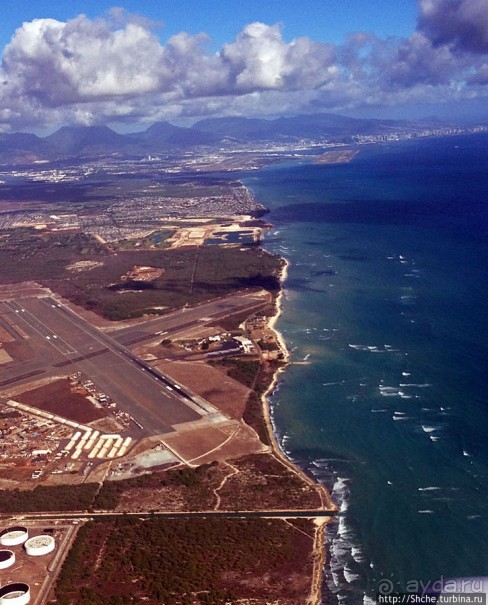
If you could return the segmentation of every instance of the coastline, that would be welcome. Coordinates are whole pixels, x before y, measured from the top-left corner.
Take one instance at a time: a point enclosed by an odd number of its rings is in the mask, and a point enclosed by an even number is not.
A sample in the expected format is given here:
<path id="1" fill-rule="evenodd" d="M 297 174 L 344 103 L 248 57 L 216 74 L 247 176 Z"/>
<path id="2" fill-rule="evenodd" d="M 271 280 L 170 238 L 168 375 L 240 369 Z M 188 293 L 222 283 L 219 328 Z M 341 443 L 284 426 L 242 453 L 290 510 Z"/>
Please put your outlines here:
<path id="1" fill-rule="evenodd" d="M 272 453 L 291 470 L 307 483 L 315 488 L 320 497 L 321 505 L 324 510 L 339 510 L 325 486 L 317 482 L 310 477 L 290 460 L 286 456 L 278 443 L 271 418 L 270 398 L 276 387 L 281 373 L 285 371 L 290 362 L 290 354 L 283 336 L 276 327 L 277 323 L 282 312 L 282 301 L 284 293 L 284 283 L 287 279 L 290 262 L 282 256 L 283 264 L 279 277 L 280 289 L 274 301 L 275 311 L 268 321 L 268 326 L 273 332 L 282 352 L 285 364 L 276 370 L 270 383 L 267 388 L 261 396 L 262 412 L 267 431 L 269 436 Z M 325 527 L 331 521 L 332 517 L 325 518 L 315 518 L 315 530 L 314 541 L 312 549 L 313 567 L 310 590 L 307 605 L 320 605 L 321 601 L 324 569 L 327 558 L 325 543 Z"/>
<path id="2" fill-rule="evenodd" d="M 278 343 L 283 354 L 283 358 L 286 363 L 288 363 L 290 354 L 282 335 L 276 328 L 276 324 L 282 312 L 282 301 L 284 294 L 284 290 L 283 285 L 288 276 L 288 271 L 290 263 L 286 258 L 282 257 L 283 265 L 279 277 L 280 288 L 279 292 L 274 301 L 275 311 L 268 321 L 268 327 L 274 332 L 276 340 Z M 273 383 L 273 390 L 275 386 Z"/>

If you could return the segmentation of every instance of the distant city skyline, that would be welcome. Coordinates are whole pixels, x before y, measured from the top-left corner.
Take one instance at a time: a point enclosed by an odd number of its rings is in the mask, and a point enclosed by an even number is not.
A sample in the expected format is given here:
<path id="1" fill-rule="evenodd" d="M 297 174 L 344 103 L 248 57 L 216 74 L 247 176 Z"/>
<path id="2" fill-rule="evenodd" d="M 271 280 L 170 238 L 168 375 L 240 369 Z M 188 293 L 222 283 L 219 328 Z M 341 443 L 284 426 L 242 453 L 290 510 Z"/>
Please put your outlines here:
<path id="1" fill-rule="evenodd" d="M 91 0 L 54 3 L 50 0 L 19 0 L 3 9 L 0 30 L 2 52 L 0 106 L 0 132 L 23 130 L 48 132 L 63 124 L 105 124 L 126 132 L 162 119 L 186 125 L 202 118 L 235 115 L 270 118 L 301 113 L 335 112 L 353 116 L 409 118 L 431 115 L 471 119 L 487 119 L 485 107 L 488 94 L 488 0 L 374 0 L 368 4 L 360 0 L 320 0 L 286 1 L 188 0 L 184 2 L 127 0 L 117 7 L 112 2 Z"/>

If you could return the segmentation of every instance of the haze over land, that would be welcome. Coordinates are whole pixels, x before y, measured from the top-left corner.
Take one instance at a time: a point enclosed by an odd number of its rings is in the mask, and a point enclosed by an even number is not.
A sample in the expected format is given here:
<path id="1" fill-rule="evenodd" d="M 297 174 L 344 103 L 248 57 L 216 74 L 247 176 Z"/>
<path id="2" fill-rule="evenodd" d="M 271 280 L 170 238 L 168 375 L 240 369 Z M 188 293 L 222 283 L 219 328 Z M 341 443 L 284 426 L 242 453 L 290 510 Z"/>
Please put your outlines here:
<path id="1" fill-rule="evenodd" d="M 174 33 L 171 11 L 152 1 L 145 5 L 146 14 L 137 15 L 122 8 L 110 8 L 105 2 L 98 6 L 98 13 L 89 14 L 93 3 L 71 3 L 69 8 L 46 6 L 45 14 L 34 11 L 29 2 L 16 3 L 3 28 L 4 49 L 0 73 L 3 85 L 0 94 L 0 129 L 5 132 L 25 130 L 47 133 L 64 124 L 109 125 L 125 131 L 140 130 L 159 120 L 176 120 L 188 125 L 202 118 L 229 115 L 258 117 L 330 112 L 382 116 L 463 115 L 466 119 L 483 117 L 488 84 L 488 15 L 486 0 L 419 0 L 417 11 L 398 2 L 396 21 L 391 22 L 391 37 L 381 25 L 381 2 L 373 4 L 363 30 L 355 28 L 338 42 L 334 28 L 339 22 L 339 9 L 328 11 L 314 2 L 304 3 L 299 19 L 287 2 L 266 11 L 251 2 L 232 19 L 210 3 L 197 3 L 191 18 L 181 24 L 188 29 Z M 200 27 L 199 15 L 207 26 L 212 14 L 221 27 L 218 48 Z M 414 26 L 406 33 L 398 24 L 407 17 Z M 296 16 L 301 27 L 293 26 Z"/>
<path id="2" fill-rule="evenodd" d="M 327 146 L 339 146 L 401 140 L 485 131 L 488 127 L 483 123 L 461 126 L 453 122 L 430 119 L 416 121 L 357 119 L 324 113 L 273 119 L 252 119 L 240 117 L 212 118 L 199 121 L 190 128 L 176 126 L 168 122 L 156 122 L 143 131 L 129 134 L 120 134 L 106 126 L 63 126 L 51 135 L 41 137 L 28 133 L 0 133 L 0 163 L 8 165 L 37 163 L 70 158 L 85 160 L 98 160 L 104 157 L 142 159 L 153 162 L 164 158 L 172 161 L 174 171 L 181 171 L 184 165 L 186 170 L 197 171 L 202 170 L 202 161 L 210 169 L 209 163 L 214 165 L 214 170 L 232 170 L 245 168 L 256 168 L 263 163 L 276 162 L 276 153 L 288 151 L 295 155 L 300 151 Z M 223 157 L 227 160 L 225 164 L 220 163 Z M 326 160 L 331 162 L 330 153 Z"/>

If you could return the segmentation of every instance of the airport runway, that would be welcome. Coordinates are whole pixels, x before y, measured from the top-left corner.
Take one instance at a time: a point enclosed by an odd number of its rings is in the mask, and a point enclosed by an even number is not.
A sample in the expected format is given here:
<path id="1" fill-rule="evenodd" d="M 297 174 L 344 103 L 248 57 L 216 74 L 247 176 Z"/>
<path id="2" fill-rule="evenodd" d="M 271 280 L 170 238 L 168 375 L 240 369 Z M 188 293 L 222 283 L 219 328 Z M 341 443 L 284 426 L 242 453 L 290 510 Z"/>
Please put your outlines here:
<path id="1" fill-rule="evenodd" d="M 251 312 L 267 304 L 268 297 L 254 293 L 235 295 L 152 319 L 133 327 L 106 333 L 93 326 L 70 309 L 49 296 L 0 300 L 0 325 L 29 352 L 26 359 L 0 366 L 0 389 L 5 390 L 49 376 L 79 373 L 93 381 L 97 388 L 116 402 L 119 409 L 130 414 L 148 435 L 173 432 L 173 425 L 208 418 L 218 412 L 215 408 L 150 366 L 127 348 L 133 343 L 160 337 L 193 325 L 201 325 L 244 310 Z"/>
<path id="2" fill-rule="evenodd" d="M 250 314 L 255 310 L 261 309 L 268 305 L 271 299 L 268 294 L 261 291 L 233 295 L 198 305 L 194 307 L 186 308 L 155 318 L 134 326 L 110 332 L 112 338 L 128 347 L 160 336 L 161 340 L 170 335 L 199 324 L 203 325 L 245 311 Z"/>

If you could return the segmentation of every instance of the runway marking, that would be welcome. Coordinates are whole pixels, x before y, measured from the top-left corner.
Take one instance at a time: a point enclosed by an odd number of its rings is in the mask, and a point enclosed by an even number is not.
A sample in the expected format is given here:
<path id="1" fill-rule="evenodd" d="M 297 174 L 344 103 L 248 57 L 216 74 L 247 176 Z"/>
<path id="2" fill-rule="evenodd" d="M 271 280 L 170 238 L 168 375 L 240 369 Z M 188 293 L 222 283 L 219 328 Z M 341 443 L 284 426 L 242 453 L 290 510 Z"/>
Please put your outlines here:
<path id="1" fill-rule="evenodd" d="M 161 374 L 156 370 L 150 367 L 143 367 L 147 364 L 110 336 L 105 334 L 87 322 L 85 326 L 85 320 L 76 321 L 77 315 L 70 309 L 64 305 L 57 303 L 53 299 L 47 298 L 47 303 L 54 302 L 63 314 L 64 318 L 75 326 L 90 338 L 104 347 L 107 347 L 107 352 L 111 353 L 124 363 L 133 363 L 139 371 L 143 373 L 157 383 L 169 381 L 167 377 Z M 188 397 L 185 397 L 185 392 L 178 389 L 178 393 L 175 393 L 174 398 L 179 404 L 183 405 L 197 413 L 201 417 L 208 412 Z M 143 406 L 145 414 L 153 415 L 160 422 L 160 418 L 154 415 L 147 407 Z M 169 393 L 164 393 L 166 398 L 173 400 Z M 168 428 L 171 427 L 170 422 L 166 422 Z"/>
<path id="2" fill-rule="evenodd" d="M 76 353 L 76 350 L 67 343 L 30 312 L 15 301 L 9 301 L 5 303 L 10 310 L 16 313 L 21 319 L 44 339 L 48 341 L 57 351 L 64 355 L 68 355 Z"/>

